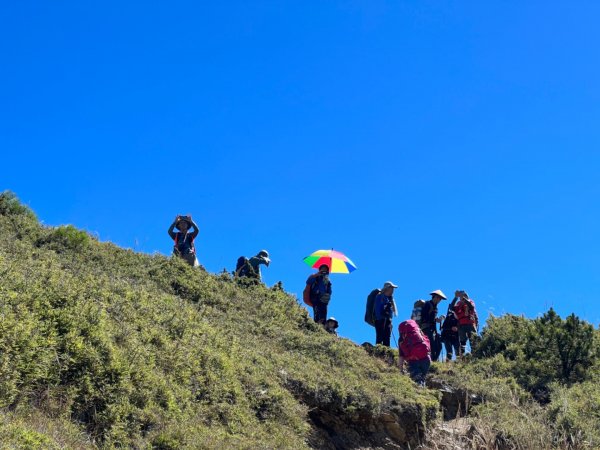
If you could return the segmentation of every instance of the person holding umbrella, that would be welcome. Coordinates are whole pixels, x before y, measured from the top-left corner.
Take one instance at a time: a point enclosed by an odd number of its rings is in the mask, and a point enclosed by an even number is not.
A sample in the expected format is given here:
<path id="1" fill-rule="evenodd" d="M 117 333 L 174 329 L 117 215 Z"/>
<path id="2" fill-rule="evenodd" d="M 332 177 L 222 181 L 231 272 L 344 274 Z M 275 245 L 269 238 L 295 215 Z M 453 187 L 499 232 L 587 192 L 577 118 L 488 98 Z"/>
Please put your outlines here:
<path id="1" fill-rule="evenodd" d="M 325 264 L 321 264 L 317 273 L 312 275 L 307 279 L 304 294 L 305 302 L 313 307 L 313 317 L 315 322 L 325 325 L 325 323 L 327 316 L 328 305 L 331 298 L 332 290 L 332 284 L 329 278 L 329 266 Z"/>
<path id="2" fill-rule="evenodd" d="M 390 346 L 390 340 L 392 329 L 392 317 L 397 314 L 397 308 L 393 296 L 396 285 L 390 281 L 385 282 L 380 294 L 375 299 L 374 306 L 376 337 L 376 345 L 381 344 L 388 347 Z"/>
<path id="3" fill-rule="evenodd" d="M 317 250 L 310 255 L 304 258 L 304 262 L 312 268 L 318 269 L 317 273 L 310 276 L 307 281 L 303 294 L 303 300 L 309 306 L 313 307 L 314 317 L 315 322 L 320 323 L 324 325 L 327 317 L 327 310 L 332 291 L 329 276 L 330 273 L 337 273 L 348 274 L 357 269 L 355 264 L 346 256 L 340 252 L 332 249 L 330 250 Z"/>

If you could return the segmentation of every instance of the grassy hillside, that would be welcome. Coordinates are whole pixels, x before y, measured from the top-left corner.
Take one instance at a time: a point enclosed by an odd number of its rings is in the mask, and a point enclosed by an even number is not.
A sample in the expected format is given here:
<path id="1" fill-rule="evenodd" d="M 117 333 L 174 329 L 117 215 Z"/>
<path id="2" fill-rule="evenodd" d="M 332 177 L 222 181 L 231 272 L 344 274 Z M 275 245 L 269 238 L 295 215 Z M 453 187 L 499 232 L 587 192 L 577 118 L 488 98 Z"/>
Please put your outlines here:
<path id="1" fill-rule="evenodd" d="M 227 274 L 212 275 L 176 259 L 140 254 L 102 242 L 72 227 L 45 227 L 11 193 L 0 194 L 0 448 L 41 449 L 176 449 L 209 448 L 272 449 L 320 448 L 523 449 L 600 449 L 600 331 L 573 316 L 561 320 L 552 310 L 535 320 L 509 315 L 488 320 L 478 349 L 462 363 L 434 364 L 428 381 L 430 389 L 419 389 L 387 361 L 395 355 L 376 348 L 374 356 L 347 340 L 334 338 L 316 326 L 296 300 L 281 289 L 239 284 Z M 466 414 L 463 423 L 454 419 Z"/>
<path id="2" fill-rule="evenodd" d="M 168 449 L 197 448 L 285 448 L 414 445 L 423 434 L 425 422 L 434 416 L 438 403 L 435 392 L 418 389 L 395 369 L 347 340 L 333 338 L 314 324 L 292 296 L 260 286 L 240 286 L 226 274 L 212 275 L 171 258 L 138 254 L 98 240 L 70 226 L 54 228 L 41 226 L 34 215 L 8 192 L 0 196 L 0 448 L 145 448 Z"/>

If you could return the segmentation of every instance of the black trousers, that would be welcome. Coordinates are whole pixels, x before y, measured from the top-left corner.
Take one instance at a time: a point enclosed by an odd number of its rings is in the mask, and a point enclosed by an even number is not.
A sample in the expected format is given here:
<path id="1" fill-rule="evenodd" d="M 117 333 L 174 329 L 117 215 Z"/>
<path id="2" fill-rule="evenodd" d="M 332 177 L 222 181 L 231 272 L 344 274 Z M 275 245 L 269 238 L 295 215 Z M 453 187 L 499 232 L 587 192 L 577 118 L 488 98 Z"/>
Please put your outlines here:
<path id="1" fill-rule="evenodd" d="M 459 348 L 460 346 L 458 334 L 448 336 L 443 336 L 442 341 L 445 347 L 447 360 L 451 360 L 453 353 L 455 357 L 459 357 Z"/>
<path id="2" fill-rule="evenodd" d="M 466 344 L 468 340 L 471 345 L 471 351 L 473 346 L 473 338 L 477 335 L 477 331 L 474 324 L 468 324 L 466 325 L 459 325 L 459 335 L 460 347 L 461 355 L 464 355 L 466 350 Z"/>
<path id="3" fill-rule="evenodd" d="M 433 362 L 437 361 L 441 352 L 442 345 L 441 341 L 440 336 L 434 326 L 426 327 L 423 331 L 428 338 L 430 342 L 431 348 L 431 361 Z"/>
<path id="4" fill-rule="evenodd" d="M 391 319 L 387 319 L 375 320 L 376 338 L 376 345 L 381 344 L 385 346 L 390 346 L 390 340 L 392 329 L 392 323 Z"/>
<path id="5" fill-rule="evenodd" d="M 327 314 L 328 304 L 315 299 L 312 300 L 313 306 L 313 316 L 315 322 L 325 324 L 327 318 Z"/>

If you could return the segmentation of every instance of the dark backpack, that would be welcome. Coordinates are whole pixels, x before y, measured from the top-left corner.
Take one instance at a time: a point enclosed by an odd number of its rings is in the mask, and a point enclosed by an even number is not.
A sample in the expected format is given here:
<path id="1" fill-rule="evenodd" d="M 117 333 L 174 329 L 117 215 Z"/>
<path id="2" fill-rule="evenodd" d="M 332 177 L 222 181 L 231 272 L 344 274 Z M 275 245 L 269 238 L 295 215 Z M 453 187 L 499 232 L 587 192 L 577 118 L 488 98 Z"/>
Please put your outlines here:
<path id="1" fill-rule="evenodd" d="M 247 276 L 248 274 L 249 263 L 249 259 L 244 256 L 240 256 L 237 260 L 235 272 L 236 276 L 240 277 Z"/>
<path id="2" fill-rule="evenodd" d="M 319 274 L 314 274 L 309 277 L 309 283 L 308 281 L 303 292 L 303 300 L 308 306 L 313 307 L 314 305 L 313 304 L 312 297 L 314 293 L 316 285 L 317 277 L 318 279 Z"/>
<path id="3" fill-rule="evenodd" d="M 365 322 L 372 326 L 375 326 L 375 312 L 374 310 L 376 297 L 381 293 L 381 289 L 375 289 L 368 295 L 366 304 L 365 319 L 364 317 Z"/>

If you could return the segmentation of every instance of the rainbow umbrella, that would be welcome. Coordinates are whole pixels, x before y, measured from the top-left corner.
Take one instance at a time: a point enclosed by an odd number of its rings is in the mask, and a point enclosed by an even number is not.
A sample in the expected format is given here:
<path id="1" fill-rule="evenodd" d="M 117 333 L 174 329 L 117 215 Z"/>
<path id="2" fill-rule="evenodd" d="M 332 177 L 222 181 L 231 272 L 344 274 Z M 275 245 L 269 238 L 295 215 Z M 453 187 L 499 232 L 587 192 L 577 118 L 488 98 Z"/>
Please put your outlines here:
<path id="1" fill-rule="evenodd" d="M 343 253 L 333 250 L 319 250 L 304 258 L 304 262 L 311 267 L 317 269 L 322 265 L 327 265 L 330 269 L 330 273 L 350 273 L 357 269 L 356 265 L 346 256 Z"/>

